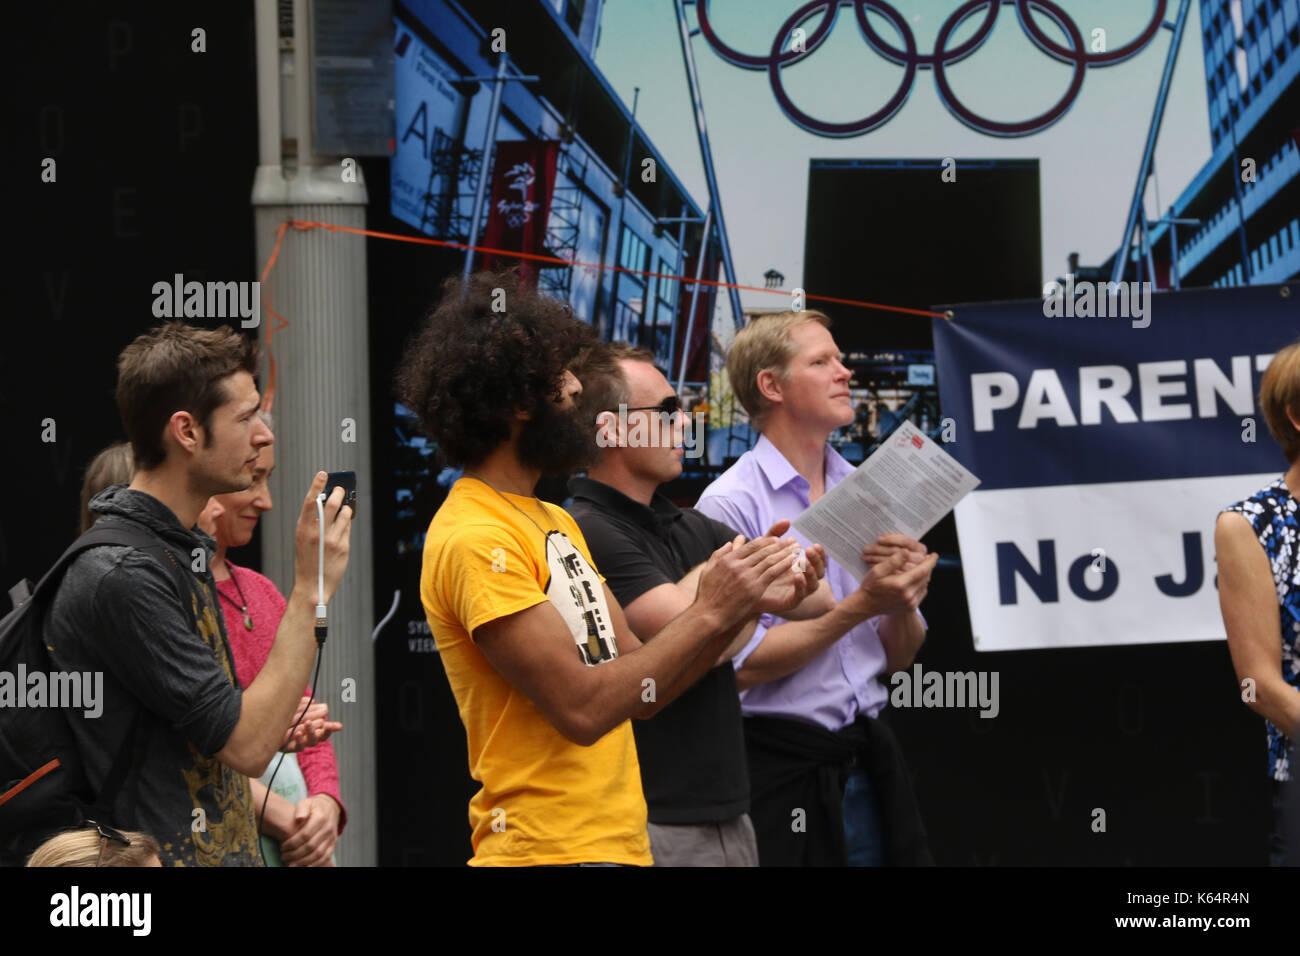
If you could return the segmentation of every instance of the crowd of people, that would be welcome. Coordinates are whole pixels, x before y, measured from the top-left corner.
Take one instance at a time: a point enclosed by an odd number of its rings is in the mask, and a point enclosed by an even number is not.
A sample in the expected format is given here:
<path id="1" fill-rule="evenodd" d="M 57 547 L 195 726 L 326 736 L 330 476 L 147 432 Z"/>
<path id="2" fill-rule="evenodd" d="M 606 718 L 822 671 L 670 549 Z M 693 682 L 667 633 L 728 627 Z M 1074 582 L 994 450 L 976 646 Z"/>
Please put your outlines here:
<path id="1" fill-rule="evenodd" d="M 646 350 L 603 342 L 566 306 L 504 272 L 451 281 L 405 351 L 394 389 L 459 476 L 428 526 L 419 593 L 466 733 L 470 772 L 479 787 L 468 805 L 473 866 L 925 865 L 934 863 L 901 748 L 884 715 L 889 674 L 910 667 L 927 634 L 921 609 L 938 556 L 899 533 L 862 542 L 862 579 L 791 533 L 791 522 L 853 471 L 826 440 L 853 419 L 850 379 L 825 314 L 811 310 L 755 317 L 737 336 L 726 358 L 731 385 L 761 438 L 685 509 L 662 490 L 682 473 L 682 401 Z M 173 322 L 138 338 L 120 355 L 117 397 L 128 442 L 108 449 L 87 470 L 82 525 L 123 522 L 149 530 L 191 572 L 186 594 L 153 556 L 132 546 L 97 546 L 70 564 L 43 623 L 52 668 L 105 673 L 103 717 L 69 716 L 98 818 L 56 835 L 29 857 L 33 865 L 330 865 L 346 819 L 330 735 L 342 729 L 308 687 L 319 612 L 339 586 L 347 564 L 351 512 L 336 489 L 316 518 L 327 475 L 312 478 L 298 515 L 294 585 L 285 598 L 269 579 L 231 561 L 269 508 L 275 439 L 255 384 L 256 346 L 229 329 L 207 331 Z M 1280 351 L 1260 391 L 1267 419 L 1292 465 L 1282 480 L 1219 518 L 1220 591 L 1237 671 L 1259 677 L 1257 708 L 1269 721 L 1271 777 L 1288 779 L 1289 728 L 1300 720 L 1300 627 L 1295 528 L 1300 475 L 1299 352 Z M 535 496 L 540 478 L 569 475 L 567 509 Z M 134 754 L 124 781 L 104 795 L 115 753 Z M 318 547 L 324 555 L 323 593 L 317 594 Z M 1260 618 L 1261 601 L 1284 616 Z"/>
<path id="2" fill-rule="evenodd" d="M 43 633 L 52 672 L 103 674 L 103 712 L 93 718 L 71 710 L 66 716 L 81 764 L 85 802 L 99 818 L 55 835 L 31 855 L 28 865 L 107 865 L 112 861 L 166 865 L 253 865 L 268 864 L 328 866 L 345 820 L 330 734 L 341 729 L 324 704 L 312 703 L 307 677 L 316 653 L 316 607 L 328 603 L 346 568 L 351 514 L 337 488 L 324 503 L 325 525 L 318 527 L 317 502 L 327 480 L 323 471 L 312 479 L 297 525 L 295 581 L 287 600 L 267 578 L 233 564 L 226 552 L 249 542 L 259 515 L 272 507 L 265 480 L 274 466 L 273 435 L 254 381 L 258 356 L 257 344 L 227 328 L 211 331 L 172 322 L 136 339 L 119 356 L 116 396 L 128 442 L 105 449 L 87 469 L 82 505 L 82 529 L 128 527 L 149 534 L 184 572 L 185 592 L 152 552 L 125 545 L 91 547 L 69 564 L 43 614 Z M 273 793 L 258 779 L 278 752 L 295 755 L 275 774 Z M 318 593 L 318 550 L 324 553 L 323 593 Z M 85 849 L 93 843 L 99 850 L 90 864 Z M 114 773 L 121 757 L 126 773 Z"/>
<path id="3" fill-rule="evenodd" d="M 926 863 L 931 859 L 899 747 L 879 717 L 887 696 L 880 681 L 887 665 L 909 666 L 925 635 L 918 611 L 937 557 L 899 534 L 863 544 L 870 570 L 860 582 L 828 562 L 821 548 L 786 537 L 792 519 L 852 470 L 825 442 L 830 433 L 852 419 L 848 371 L 820 312 L 755 318 L 738 336 L 727 361 L 741 400 L 765 436 L 703 495 L 697 509 L 679 509 L 658 489 L 682 472 L 680 400 L 647 353 L 603 343 L 560 302 L 481 273 L 464 288 L 452 284 L 415 339 L 398 373 L 398 395 L 462 475 L 433 518 L 425 544 L 421 597 L 466 729 L 471 774 L 482 786 L 469 803 L 474 865 L 701 865 Z M 569 483 L 573 514 L 533 496 L 540 476 L 584 472 Z M 492 309 L 502 286 L 508 287 L 505 312 Z"/>

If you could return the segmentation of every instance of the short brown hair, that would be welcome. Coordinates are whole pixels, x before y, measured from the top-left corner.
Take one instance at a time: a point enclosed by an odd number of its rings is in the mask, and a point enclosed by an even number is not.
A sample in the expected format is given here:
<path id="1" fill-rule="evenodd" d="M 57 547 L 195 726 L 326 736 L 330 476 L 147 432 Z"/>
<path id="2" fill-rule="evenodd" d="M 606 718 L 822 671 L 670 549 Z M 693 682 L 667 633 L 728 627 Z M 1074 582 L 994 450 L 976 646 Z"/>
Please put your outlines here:
<path id="1" fill-rule="evenodd" d="M 229 400 L 222 380 L 242 370 L 256 377 L 258 356 L 257 341 L 240 335 L 227 326 L 210 331 L 173 320 L 138 337 L 119 354 L 116 397 L 125 431 L 131 444 L 138 470 L 157 468 L 166 460 L 166 446 L 163 436 L 165 426 L 176 411 L 188 411 L 205 430 L 215 409 Z M 212 442 L 209 431 L 204 444 Z"/>
<path id="2" fill-rule="evenodd" d="M 1287 416 L 1288 411 L 1300 417 L 1300 340 L 1277 351 L 1262 377 L 1258 401 L 1270 432 L 1281 447 L 1288 462 L 1293 462 L 1300 453 L 1300 435 Z"/>
<path id="3" fill-rule="evenodd" d="M 595 416 L 604 411 L 617 411 L 620 404 L 627 404 L 629 400 L 629 387 L 625 373 L 620 363 L 624 361 L 636 361 L 654 365 L 655 357 L 648 349 L 632 346 L 624 342 L 607 343 L 598 342 L 583 351 L 570 369 L 582 384 L 581 406 L 594 424 Z"/>
<path id="4" fill-rule="evenodd" d="M 93 867 L 100 865 L 107 867 L 142 867 L 151 865 L 151 860 L 160 856 L 159 843 L 151 836 L 141 832 L 123 831 L 122 835 L 131 841 L 128 847 L 111 838 L 106 840 L 93 826 L 59 833 L 41 844 L 31 855 L 26 863 L 26 867 Z M 101 846 L 103 850 L 102 864 L 100 860 Z"/>
<path id="5" fill-rule="evenodd" d="M 81 490 L 80 530 L 82 534 L 90 528 L 96 517 L 89 512 L 89 502 L 103 490 L 112 485 L 131 482 L 134 470 L 134 462 L 130 444 L 126 442 L 117 442 L 100 451 L 87 467 Z"/>
<path id="6" fill-rule="evenodd" d="M 790 335 L 793 329 L 808 322 L 817 322 L 829 328 L 832 320 L 819 310 L 802 310 L 756 316 L 738 333 L 727 355 L 726 366 L 731 386 L 754 427 L 761 429 L 763 420 L 770 411 L 770 404 L 757 387 L 757 376 L 764 370 L 773 370 L 782 382 L 788 379 L 790 361 L 797 354 Z"/>
<path id="7" fill-rule="evenodd" d="M 629 404 L 629 386 L 626 375 L 620 363 L 624 361 L 636 361 L 655 365 L 655 356 L 650 350 L 621 342 L 610 343 L 596 342 L 581 352 L 570 369 L 583 387 L 579 402 L 583 419 L 592 428 L 601 412 L 617 411 L 620 405 Z M 593 453 L 593 461 L 598 461 L 603 450 L 599 445 Z"/>

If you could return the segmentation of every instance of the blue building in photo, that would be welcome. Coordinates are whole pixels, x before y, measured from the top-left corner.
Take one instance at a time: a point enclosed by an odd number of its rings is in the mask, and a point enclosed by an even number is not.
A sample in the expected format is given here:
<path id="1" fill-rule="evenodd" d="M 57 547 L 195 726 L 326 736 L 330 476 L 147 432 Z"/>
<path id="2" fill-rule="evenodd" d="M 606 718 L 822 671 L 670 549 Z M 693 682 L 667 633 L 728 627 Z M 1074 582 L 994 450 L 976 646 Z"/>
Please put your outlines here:
<path id="1" fill-rule="evenodd" d="M 682 229 L 680 219 L 703 219 L 703 214 L 594 63 L 602 0 L 478 0 L 470 5 L 448 0 L 400 0 L 394 6 L 396 37 L 396 151 L 391 162 L 391 214 L 430 238 L 466 242 L 479 178 L 485 174 L 482 152 L 492 93 L 497 57 L 491 48 L 495 30 L 502 30 L 512 76 L 535 78 L 505 82 L 495 141 L 558 140 L 560 145 L 546 234 L 546 253 L 587 265 L 540 269 L 539 287 L 571 303 L 578 315 L 598 326 L 605 338 L 628 341 L 652 349 L 664 367 L 669 366 L 682 283 L 613 271 L 613 267 L 679 276 L 699 242 L 699 226 Z"/>
<path id="2" fill-rule="evenodd" d="M 1161 287 L 1217 287 L 1279 283 L 1300 275 L 1300 81 L 1300 0 L 1199 0 L 1207 87 L 1207 100 L 1213 155 L 1162 218 L 1197 219 L 1198 225 L 1158 223 L 1150 230 L 1150 245 Z"/>

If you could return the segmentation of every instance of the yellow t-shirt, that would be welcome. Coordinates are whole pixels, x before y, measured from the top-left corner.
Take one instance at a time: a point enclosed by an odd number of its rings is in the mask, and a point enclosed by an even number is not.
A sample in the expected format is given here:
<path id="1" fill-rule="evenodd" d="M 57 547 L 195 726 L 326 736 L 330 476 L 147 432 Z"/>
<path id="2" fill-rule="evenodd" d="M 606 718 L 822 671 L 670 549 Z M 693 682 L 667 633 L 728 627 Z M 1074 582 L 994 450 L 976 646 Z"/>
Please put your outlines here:
<path id="1" fill-rule="evenodd" d="M 646 828 L 647 814 L 631 722 L 625 721 L 589 748 L 572 743 L 490 665 L 470 636 L 480 625 L 551 600 L 573 632 L 576 652 L 590 667 L 614 658 L 618 652 L 601 582 L 577 523 L 562 509 L 534 498 L 500 493 L 475 478 L 460 478 L 431 521 L 423 553 L 421 599 L 466 731 L 471 776 L 483 786 L 468 805 L 474 853 L 469 865 L 526 865 L 606 862 L 641 865 L 652 864 Z"/>

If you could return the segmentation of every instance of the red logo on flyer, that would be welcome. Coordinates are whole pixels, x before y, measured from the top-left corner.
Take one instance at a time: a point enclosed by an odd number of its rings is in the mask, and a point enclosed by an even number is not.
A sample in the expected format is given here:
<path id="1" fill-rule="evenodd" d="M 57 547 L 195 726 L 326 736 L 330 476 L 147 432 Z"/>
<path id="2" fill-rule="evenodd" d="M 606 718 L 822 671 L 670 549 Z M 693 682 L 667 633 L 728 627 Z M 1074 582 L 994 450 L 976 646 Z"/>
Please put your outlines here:
<path id="1" fill-rule="evenodd" d="M 920 435 L 913 435 L 911 439 L 911 443 L 917 448 L 919 449 L 923 447 L 923 441 Z"/>

